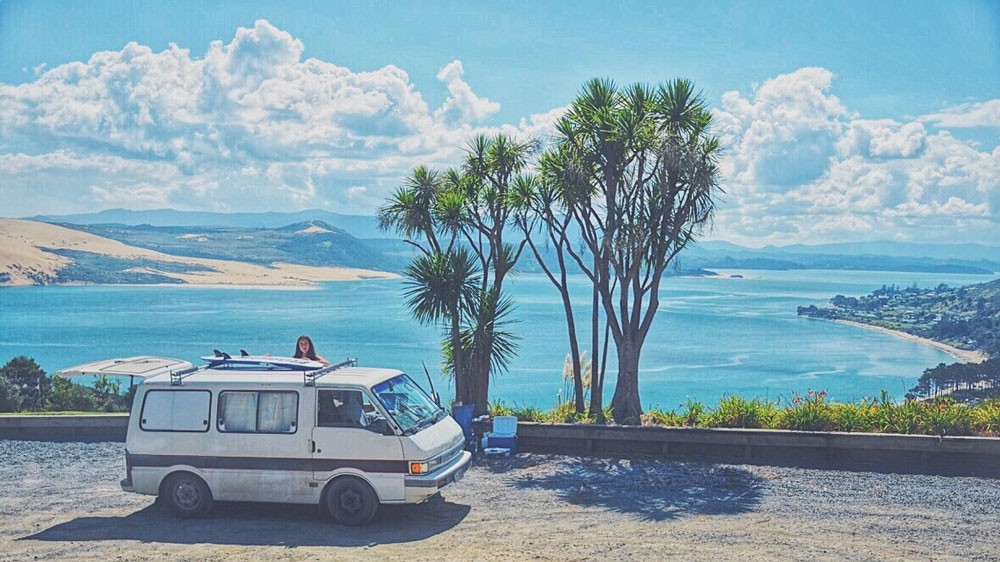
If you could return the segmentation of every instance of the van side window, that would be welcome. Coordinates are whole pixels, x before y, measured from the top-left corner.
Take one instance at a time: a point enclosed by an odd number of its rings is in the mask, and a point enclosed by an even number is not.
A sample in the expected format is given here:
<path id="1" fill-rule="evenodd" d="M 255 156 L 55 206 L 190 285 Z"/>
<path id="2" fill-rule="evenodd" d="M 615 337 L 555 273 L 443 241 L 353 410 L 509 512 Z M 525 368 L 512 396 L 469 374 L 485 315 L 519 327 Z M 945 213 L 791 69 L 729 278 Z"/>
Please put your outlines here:
<path id="1" fill-rule="evenodd" d="M 319 426 L 336 427 L 366 427 L 369 423 L 369 413 L 374 412 L 374 408 L 360 390 L 319 390 L 318 395 L 318 418 L 317 422 Z"/>
<path id="2" fill-rule="evenodd" d="M 298 392 L 244 391 L 225 391 L 220 393 L 217 425 L 219 432 L 260 433 L 295 433 L 297 424 L 298 408 Z"/>
<path id="3" fill-rule="evenodd" d="M 140 429 L 149 431 L 207 432 L 209 428 L 211 397 L 210 391 L 190 390 L 151 390 L 145 393 L 141 414 Z"/>

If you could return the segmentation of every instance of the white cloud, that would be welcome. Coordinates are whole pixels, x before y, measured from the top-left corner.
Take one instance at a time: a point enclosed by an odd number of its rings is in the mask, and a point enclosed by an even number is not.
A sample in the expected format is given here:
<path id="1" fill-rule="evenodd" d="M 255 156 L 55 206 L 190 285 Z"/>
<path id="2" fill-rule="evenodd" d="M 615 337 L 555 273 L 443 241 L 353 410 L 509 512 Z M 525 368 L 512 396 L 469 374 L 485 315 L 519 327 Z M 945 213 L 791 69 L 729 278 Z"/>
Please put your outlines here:
<path id="1" fill-rule="evenodd" d="M 794 72 L 768 80 L 754 92 L 752 99 L 748 99 L 735 92 L 728 92 L 723 97 L 723 108 L 715 113 L 720 136 L 731 151 L 731 157 L 726 163 L 726 172 L 741 185 L 755 189 L 780 190 L 791 189 L 820 177 L 829 166 L 829 159 L 834 155 L 836 142 L 845 127 L 849 112 L 830 91 L 833 73 L 821 68 L 804 68 Z"/>
<path id="2" fill-rule="evenodd" d="M 476 125 L 497 112 L 500 105 L 476 94 L 464 80 L 462 63 L 454 60 L 437 75 L 450 94 L 440 108 L 429 108 L 404 71 L 392 65 L 369 72 L 357 72 L 314 58 L 302 61 L 303 42 L 261 19 L 251 28 L 240 28 L 229 43 L 213 42 L 202 59 L 191 58 L 189 50 L 173 45 L 158 54 L 142 44 L 130 43 L 120 51 L 96 52 L 89 60 L 48 69 L 34 81 L 16 87 L 0 83 L 0 193 L 14 202 L 3 210 L 10 215 L 80 211 L 87 206 L 142 208 L 154 206 L 232 210 L 293 209 L 315 207 L 370 213 L 408 171 L 418 164 L 455 165 L 470 135 L 501 130 Z M 529 118 L 514 131 L 522 135 L 539 133 L 546 118 Z M 62 201 L 41 193 L 46 190 L 61 193 Z"/>
<path id="3" fill-rule="evenodd" d="M 446 124 L 451 125 L 466 122 L 479 122 L 499 111 L 500 105 L 485 98 L 477 96 L 468 84 L 462 80 L 464 69 L 461 61 L 456 60 L 446 66 L 437 74 L 437 78 L 447 86 L 449 97 L 439 109 L 435 111 L 435 117 Z"/>
<path id="4" fill-rule="evenodd" d="M 263 20 L 236 32 L 231 42 L 213 42 L 203 58 L 192 58 L 187 49 L 174 45 L 160 53 L 132 42 L 119 51 L 96 52 L 86 61 L 39 69 L 34 81 L 15 86 L 0 84 L 0 213 L 10 216 L 95 211 L 106 207 L 204 209 L 224 211 L 294 210 L 315 207 L 351 213 L 372 213 L 409 170 L 420 164 L 443 167 L 457 163 L 471 135 L 501 133 L 547 141 L 566 107 L 555 108 L 508 124 L 484 125 L 501 107 L 473 90 L 458 59 L 444 66 L 436 76 L 448 95 L 440 107 L 430 107 L 403 69 L 392 65 L 360 73 L 328 61 L 302 58 L 306 48 L 297 38 Z M 749 93 L 726 92 L 714 112 L 715 130 L 726 148 L 722 162 L 726 191 L 715 221 L 715 236 L 756 245 L 865 239 L 933 239 L 945 228 L 952 239 L 974 241 L 1000 240 L 1000 147 L 987 151 L 951 135 L 948 128 L 1000 126 L 1000 99 L 962 105 L 905 122 L 856 114 L 835 95 L 835 75 L 827 69 L 811 67 L 767 79 Z"/>
<path id="5" fill-rule="evenodd" d="M 949 128 L 990 127 L 1000 127 L 1000 99 L 993 99 L 985 102 L 964 104 L 943 110 L 943 111 L 922 116 L 919 120 L 933 124 L 938 127 Z"/>
<path id="6" fill-rule="evenodd" d="M 857 120 L 852 122 L 837 146 L 840 157 L 858 154 L 870 158 L 908 158 L 916 156 L 924 148 L 927 133 L 923 125 L 918 122 L 902 124 L 892 120 L 879 120 L 873 121 Z"/>
<path id="7" fill-rule="evenodd" d="M 930 135 L 923 123 L 944 123 L 927 118 L 906 122 L 862 119 L 833 96 L 833 74 L 823 69 L 807 68 L 768 80 L 748 98 L 736 92 L 726 93 L 715 115 L 716 130 L 728 149 L 721 163 L 727 192 L 715 222 L 714 236 L 755 245 L 826 242 L 868 239 L 935 240 L 943 236 L 954 240 L 988 242 L 1000 238 L 1000 148 L 985 153 L 942 130 Z M 981 104 L 962 115 L 981 114 L 986 104 Z"/>

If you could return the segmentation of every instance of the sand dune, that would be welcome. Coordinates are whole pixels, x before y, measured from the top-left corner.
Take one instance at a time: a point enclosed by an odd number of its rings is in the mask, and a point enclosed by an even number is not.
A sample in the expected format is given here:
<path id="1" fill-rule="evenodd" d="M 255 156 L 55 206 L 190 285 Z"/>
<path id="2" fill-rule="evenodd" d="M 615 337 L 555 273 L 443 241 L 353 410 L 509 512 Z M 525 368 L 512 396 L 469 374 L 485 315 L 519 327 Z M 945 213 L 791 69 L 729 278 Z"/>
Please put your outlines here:
<path id="1" fill-rule="evenodd" d="M 95 253 L 116 258 L 135 259 L 139 258 L 195 266 L 210 270 L 185 273 L 158 271 L 153 268 L 143 268 L 141 272 L 154 273 L 192 284 L 228 285 L 305 286 L 324 281 L 358 280 L 396 277 L 395 274 L 371 270 L 275 263 L 268 266 L 224 260 L 182 257 L 131 246 L 99 236 L 46 223 L 13 219 L 0 219 L 0 273 L 10 277 L 5 281 L 0 281 L 0 285 L 28 285 L 54 282 L 57 271 L 73 262 L 70 258 L 60 256 L 46 250 L 71 250 Z"/>

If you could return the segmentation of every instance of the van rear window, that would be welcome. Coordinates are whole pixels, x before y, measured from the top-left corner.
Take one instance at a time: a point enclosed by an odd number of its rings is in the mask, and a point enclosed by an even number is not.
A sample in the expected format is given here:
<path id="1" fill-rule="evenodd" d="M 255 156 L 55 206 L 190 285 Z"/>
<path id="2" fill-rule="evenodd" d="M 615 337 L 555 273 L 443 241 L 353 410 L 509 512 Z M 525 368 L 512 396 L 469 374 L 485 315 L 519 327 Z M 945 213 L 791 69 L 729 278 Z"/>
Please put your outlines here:
<path id="1" fill-rule="evenodd" d="M 211 397 L 210 391 L 190 390 L 150 390 L 145 394 L 140 422 L 140 429 L 149 431 L 207 432 L 209 428 Z"/>
<path id="2" fill-rule="evenodd" d="M 298 394 L 293 392 L 245 391 L 225 391 L 220 394 L 217 422 L 219 432 L 258 433 L 292 433 L 296 432 L 298 409 Z"/>

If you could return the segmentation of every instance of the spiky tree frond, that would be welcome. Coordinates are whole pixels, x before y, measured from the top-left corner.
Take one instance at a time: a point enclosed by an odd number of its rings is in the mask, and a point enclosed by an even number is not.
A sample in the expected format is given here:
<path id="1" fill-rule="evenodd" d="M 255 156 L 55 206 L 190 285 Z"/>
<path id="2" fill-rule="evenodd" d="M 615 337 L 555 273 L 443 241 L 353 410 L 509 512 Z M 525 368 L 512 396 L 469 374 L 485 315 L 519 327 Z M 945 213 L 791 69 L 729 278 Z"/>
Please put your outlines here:
<path id="1" fill-rule="evenodd" d="M 457 248 L 449 252 L 439 252 L 428 255 L 417 256 L 407 267 L 405 271 L 406 280 L 404 294 L 406 304 L 417 321 L 425 325 L 447 323 L 452 317 L 461 316 L 463 311 L 469 310 L 478 290 L 479 271 L 475 261 L 465 248 Z"/>

